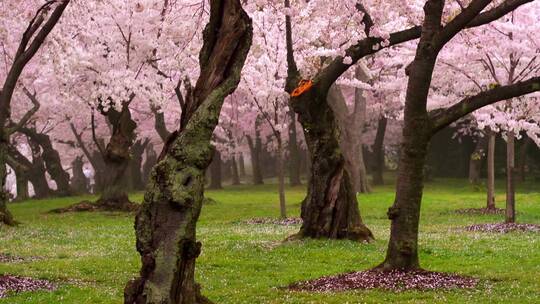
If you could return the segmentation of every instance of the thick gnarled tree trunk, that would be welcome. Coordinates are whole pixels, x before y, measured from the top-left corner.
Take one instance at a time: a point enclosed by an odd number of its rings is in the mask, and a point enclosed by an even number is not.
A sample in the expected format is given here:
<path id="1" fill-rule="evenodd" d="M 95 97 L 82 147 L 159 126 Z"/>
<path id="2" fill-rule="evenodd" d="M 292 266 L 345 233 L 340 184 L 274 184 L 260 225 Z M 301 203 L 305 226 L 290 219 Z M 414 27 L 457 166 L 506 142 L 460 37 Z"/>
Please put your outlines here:
<path id="1" fill-rule="evenodd" d="M 56 184 L 57 188 L 56 193 L 60 196 L 67 196 L 71 194 L 70 183 L 69 184 L 70 176 L 63 168 L 59 152 L 54 148 L 49 136 L 38 132 L 33 128 L 20 128 L 19 131 L 27 136 L 29 140 L 40 146 L 42 151 L 41 156 L 44 160 L 47 171 Z"/>
<path id="2" fill-rule="evenodd" d="M 327 238 L 334 239 L 348 239 L 358 241 L 368 241 L 374 238 L 371 231 L 362 223 L 355 192 L 348 173 L 345 167 L 345 160 L 341 151 L 339 141 L 339 130 L 333 112 L 327 102 L 326 92 L 322 94 L 314 88 L 298 97 L 291 98 L 291 106 L 298 115 L 299 120 L 303 127 L 307 145 L 310 152 L 311 160 L 310 176 L 307 195 L 302 204 L 301 216 L 303 223 L 299 233 L 293 237 Z"/>
<path id="3" fill-rule="evenodd" d="M 112 126 L 112 136 L 104 151 L 102 151 L 103 159 L 108 172 L 104 176 L 104 188 L 99 199 L 96 203 L 101 209 L 108 210 L 131 211 L 136 210 L 136 205 L 130 202 L 126 190 L 126 186 L 125 173 L 129 165 L 130 159 L 130 152 L 135 136 L 134 131 L 136 127 L 136 123 L 132 120 L 129 108 L 129 102 L 124 102 L 121 111 L 119 112 L 111 108 L 106 112 L 102 114 L 105 115 Z"/>
<path id="4" fill-rule="evenodd" d="M 211 160 L 214 150 L 211 144 L 211 136 L 217 124 L 224 99 L 235 90 L 240 80 L 240 75 L 251 44 L 252 30 L 250 17 L 243 11 L 240 0 L 211 0 L 210 20 L 203 34 L 204 43 L 200 56 L 201 73 L 191 98 L 187 101 L 182 113 L 180 130 L 171 135 L 151 175 L 144 201 L 136 219 L 137 249 L 141 255 L 142 263 L 140 277 L 127 284 L 125 291 L 125 303 L 185 304 L 206 303 L 211 302 L 200 294 L 200 286 L 195 281 L 195 261 L 201 250 L 201 243 L 196 240 L 196 224 L 202 207 L 205 171 Z"/>

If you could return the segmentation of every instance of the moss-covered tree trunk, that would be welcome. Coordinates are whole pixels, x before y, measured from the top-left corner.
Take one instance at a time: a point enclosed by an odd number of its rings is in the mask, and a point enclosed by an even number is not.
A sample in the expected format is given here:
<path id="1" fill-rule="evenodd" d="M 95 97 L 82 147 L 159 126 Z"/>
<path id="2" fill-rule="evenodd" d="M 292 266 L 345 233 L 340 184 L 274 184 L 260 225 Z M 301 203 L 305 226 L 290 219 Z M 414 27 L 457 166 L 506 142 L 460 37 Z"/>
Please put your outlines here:
<path id="1" fill-rule="evenodd" d="M 200 294 L 200 287 L 195 281 L 195 261 L 201 250 L 201 243 L 196 241 L 196 224 L 202 207 L 205 171 L 211 160 L 214 150 L 211 144 L 211 137 L 219 118 L 221 107 L 225 98 L 235 90 L 240 80 L 240 74 L 250 47 L 252 34 L 251 21 L 243 10 L 239 0 L 211 0 L 210 5 L 210 19 L 203 36 L 204 42 L 200 55 L 201 73 L 194 90 L 193 96 L 188 100 L 182 114 L 180 130 L 172 135 L 165 146 L 158 163 L 153 170 L 142 207 L 136 218 L 137 249 L 141 255 L 142 265 L 140 277 L 127 284 L 125 291 L 125 303 L 185 304 L 204 303 L 210 302 Z"/>

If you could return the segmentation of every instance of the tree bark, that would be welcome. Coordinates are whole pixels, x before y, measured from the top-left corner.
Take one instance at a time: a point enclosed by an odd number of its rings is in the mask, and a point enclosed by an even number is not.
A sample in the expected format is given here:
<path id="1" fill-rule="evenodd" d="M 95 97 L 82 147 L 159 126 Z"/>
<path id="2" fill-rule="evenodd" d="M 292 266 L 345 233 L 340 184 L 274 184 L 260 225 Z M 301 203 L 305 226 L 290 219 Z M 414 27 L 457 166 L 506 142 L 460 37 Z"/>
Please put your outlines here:
<path id="1" fill-rule="evenodd" d="M 339 131 L 334 114 L 327 102 L 327 92 L 318 92 L 314 88 L 298 97 L 291 98 L 290 105 L 298 115 L 299 121 L 303 126 L 305 138 L 311 157 L 311 168 L 307 195 L 302 204 L 301 215 L 303 222 L 300 232 L 292 238 L 300 237 L 339 239 L 348 239 L 358 241 L 368 241 L 373 239 L 372 233 L 362 222 L 355 193 L 348 173 L 345 167 L 345 160 L 340 147 L 338 137 Z"/>
<path id="2" fill-rule="evenodd" d="M 505 223 L 515 223 L 515 182 L 514 178 L 515 170 L 515 135 L 512 131 L 507 134 L 507 166 L 506 171 L 507 175 L 506 186 L 506 200 Z"/>
<path id="3" fill-rule="evenodd" d="M 215 150 L 214 155 L 210 164 L 210 184 L 207 189 L 222 189 L 222 161 L 220 152 L 217 150 Z"/>
<path id="4" fill-rule="evenodd" d="M 289 127 L 289 140 L 288 144 L 289 152 L 289 184 L 292 186 L 296 186 L 301 185 L 300 162 L 300 155 L 298 145 L 297 133 L 296 122 L 296 116 L 295 112 L 291 109 L 289 109 L 289 116 L 290 120 Z"/>
<path id="5" fill-rule="evenodd" d="M 385 156 L 384 141 L 388 120 L 385 116 L 381 116 L 378 121 L 378 125 L 376 135 L 373 146 L 373 152 L 375 161 L 373 175 L 373 183 L 376 185 L 384 185 Z"/>
<path id="6" fill-rule="evenodd" d="M 488 132 L 488 146 L 487 169 L 487 203 L 486 208 L 493 211 L 496 207 L 495 198 L 495 157 L 496 137 L 496 133 L 490 130 Z"/>
<path id="7" fill-rule="evenodd" d="M 479 185 L 480 183 L 481 171 L 483 160 L 485 156 L 486 152 L 486 147 L 488 144 L 488 136 L 481 134 L 477 138 L 476 146 L 470 157 L 469 164 L 469 182 L 473 185 Z"/>
<path id="8" fill-rule="evenodd" d="M 16 149 L 12 150 L 10 148 L 10 154 L 13 155 L 17 162 L 24 164 L 31 164 L 30 167 L 31 169 L 30 180 L 33 186 L 36 198 L 44 198 L 49 196 L 53 194 L 53 192 L 50 188 L 47 181 L 46 174 L 46 170 L 45 163 L 41 155 L 41 150 L 39 145 L 34 142 L 29 140 L 28 142 L 32 152 L 32 161 L 31 163 L 21 154 Z"/>
<path id="9" fill-rule="evenodd" d="M 136 218 L 137 249 L 141 255 L 142 265 L 140 277 L 127 284 L 125 291 L 125 304 L 155 303 L 182 304 L 207 303 L 211 302 L 200 294 L 200 287 L 195 281 L 195 261 L 201 250 L 201 243 L 196 240 L 196 224 L 202 207 L 205 171 L 211 160 L 214 151 L 211 142 L 212 134 L 217 124 L 224 99 L 236 89 L 240 80 L 240 74 L 251 45 L 252 31 L 250 18 L 243 10 L 239 0 L 215 0 L 210 2 L 210 19 L 203 36 L 204 43 L 200 56 L 201 72 L 192 97 L 186 101 L 186 106 L 182 114 L 180 131 L 171 136 L 162 153 L 158 163 L 153 170 L 142 207 Z"/>
<path id="10" fill-rule="evenodd" d="M 19 201 L 27 200 L 29 197 L 29 191 L 28 182 L 29 184 L 28 176 L 28 172 L 14 168 L 15 173 L 16 177 L 16 181 L 17 193 L 16 200 Z"/>
<path id="11" fill-rule="evenodd" d="M 108 120 L 112 127 L 112 134 L 110 140 L 102 154 L 107 173 L 103 176 L 104 188 L 96 204 L 106 210 L 131 211 L 137 207 L 129 200 L 125 187 L 125 173 L 128 167 L 130 160 L 130 152 L 135 136 L 134 132 L 136 125 L 131 116 L 129 108 L 129 102 L 123 102 L 121 111 L 119 112 L 112 108 L 107 111 L 102 113 Z"/>

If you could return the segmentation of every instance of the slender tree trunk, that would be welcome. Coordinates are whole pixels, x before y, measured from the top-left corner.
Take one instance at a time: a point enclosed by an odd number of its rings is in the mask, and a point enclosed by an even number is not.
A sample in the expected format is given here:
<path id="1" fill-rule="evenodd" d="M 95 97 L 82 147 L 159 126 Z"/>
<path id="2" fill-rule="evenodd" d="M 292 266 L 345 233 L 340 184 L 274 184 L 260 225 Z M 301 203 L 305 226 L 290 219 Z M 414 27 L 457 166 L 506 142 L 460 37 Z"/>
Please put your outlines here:
<path id="1" fill-rule="evenodd" d="M 290 124 L 289 122 L 289 140 L 288 144 L 289 152 L 289 182 L 291 186 L 296 186 L 301 185 L 300 172 L 300 156 L 299 152 L 297 136 L 296 119 L 296 115 L 291 108 L 289 111 Z"/>
<path id="2" fill-rule="evenodd" d="M 507 166 L 506 170 L 507 174 L 506 193 L 506 206 L 505 219 L 506 223 L 515 223 L 515 183 L 514 179 L 515 169 L 515 135 L 512 131 L 507 134 Z"/>
<path id="3" fill-rule="evenodd" d="M 195 262 L 201 251 L 201 243 L 196 241 L 196 225 L 201 209 L 204 196 L 204 175 L 214 152 L 211 143 L 212 134 L 219 120 L 221 107 L 225 98 L 235 90 L 240 80 L 240 74 L 250 47 L 252 34 L 251 22 L 248 16 L 243 10 L 239 0 L 216 0 L 210 2 L 210 19 L 203 36 L 204 43 L 200 55 L 201 72 L 192 97 L 187 101 L 182 113 L 180 131 L 173 134 L 165 146 L 158 163 L 153 170 L 142 207 L 136 218 L 137 249 L 141 255 L 142 265 L 140 277 L 127 284 L 125 291 L 125 303 L 181 304 L 193 304 L 208 303 L 211 302 L 200 294 L 200 286 L 195 282 Z"/>
<path id="4" fill-rule="evenodd" d="M 284 168 L 283 145 L 282 140 L 280 134 L 278 134 L 277 137 L 278 149 L 277 153 L 278 163 L 278 187 L 280 207 L 280 215 L 282 219 L 287 218 L 286 208 L 285 187 L 285 178 L 284 174 L 285 168 Z"/>
<path id="5" fill-rule="evenodd" d="M 488 143 L 488 136 L 484 135 L 479 135 L 477 138 L 476 146 L 470 157 L 469 164 L 469 181 L 472 185 L 476 185 L 480 184 L 481 171 L 483 159 L 484 159 L 486 151 L 486 147 Z"/>
<path id="6" fill-rule="evenodd" d="M 262 144 L 257 130 L 255 140 L 253 141 L 250 136 L 247 136 L 248 144 L 250 149 L 252 168 L 252 177 L 254 185 L 260 185 L 264 184 L 263 179 L 261 165 L 261 158 Z"/>
<path id="7" fill-rule="evenodd" d="M 384 141 L 388 120 L 385 116 L 381 116 L 378 121 L 378 125 L 375 139 L 373 147 L 373 152 L 375 161 L 373 175 L 373 183 L 376 185 L 384 185 L 385 156 Z"/>
<path id="8" fill-rule="evenodd" d="M 237 163 L 236 159 L 236 155 L 233 155 L 232 160 L 231 158 L 232 176 L 232 185 L 241 185 L 240 180 Z"/>
<path id="9" fill-rule="evenodd" d="M 496 137 L 496 133 L 492 131 L 488 131 L 488 147 L 487 170 L 487 203 L 486 208 L 493 211 L 496 207 L 495 200 L 495 157 Z"/>
<path id="10" fill-rule="evenodd" d="M 531 138 L 526 135 L 525 136 L 524 140 L 519 150 L 518 163 L 517 173 L 516 179 L 520 181 L 520 182 L 524 182 L 526 179 L 526 173 L 527 163 L 528 157 L 527 152 L 532 142 Z"/>
<path id="11" fill-rule="evenodd" d="M 222 163 L 221 156 L 220 152 L 216 150 L 212 159 L 212 161 L 210 164 L 210 184 L 207 189 L 222 189 Z"/>
<path id="12" fill-rule="evenodd" d="M 246 176 L 245 163 L 244 157 L 242 152 L 240 152 L 239 157 L 238 163 L 239 167 L 239 174 L 241 178 L 244 178 Z"/>

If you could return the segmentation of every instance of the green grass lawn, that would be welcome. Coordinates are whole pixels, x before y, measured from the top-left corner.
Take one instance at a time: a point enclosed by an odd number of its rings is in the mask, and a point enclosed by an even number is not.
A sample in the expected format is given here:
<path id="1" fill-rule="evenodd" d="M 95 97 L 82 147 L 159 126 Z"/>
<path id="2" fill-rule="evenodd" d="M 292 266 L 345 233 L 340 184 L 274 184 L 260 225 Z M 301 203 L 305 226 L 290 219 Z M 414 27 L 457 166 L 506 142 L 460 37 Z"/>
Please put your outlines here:
<path id="1" fill-rule="evenodd" d="M 359 196 L 362 217 L 374 233 L 377 240 L 370 244 L 361 244 L 348 241 L 308 241 L 280 244 L 285 237 L 297 231 L 298 226 L 246 225 L 242 221 L 255 217 L 277 217 L 279 213 L 276 185 L 227 187 L 223 190 L 206 193 L 219 203 L 204 206 L 198 228 L 198 236 L 203 244 L 203 252 L 198 260 L 197 275 L 205 294 L 216 303 L 486 303 L 540 303 L 540 235 L 532 233 L 487 234 L 461 231 L 460 227 L 476 223 L 504 221 L 502 216 L 473 216 L 452 214 L 453 210 L 460 208 L 483 207 L 486 194 L 474 191 L 464 180 L 440 180 L 427 185 L 424 197 L 420 231 L 421 264 L 426 269 L 478 277 L 483 281 L 477 290 L 458 290 L 431 292 L 410 291 L 401 293 L 376 290 L 339 293 L 299 293 L 286 291 L 280 288 L 293 282 L 344 272 L 368 269 L 383 261 L 389 232 L 389 223 L 385 214 L 393 199 L 393 186 L 375 188 L 372 194 Z M 134 244 L 133 215 L 112 213 L 47 214 L 46 211 L 76 202 L 82 198 L 62 198 L 10 204 L 10 208 L 14 215 L 22 224 L 15 228 L 0 228 L 0 253 L 41 259 L 9 264 L 0 264 L 0 274 L 12 274 L 54 280 L 60 288 L 53 292 L 24 293 L 0 300 L 0 303 L 122 303 L 124 284 L 138 273 L 140 262 Z M 528 184 L 519 188 L 517 198 L 518 222 L 540 224 L 540 197 L 538 185 Z M 305 191 L 303 187 L 287 188 L 288 210 L 291 216 L 298 216 L 300 203 Z M 497 194 L 498 207 L 504 207 L 504 192 Z M 134 194 L 131 199 L 140 201 L 143 194 Z"/>

